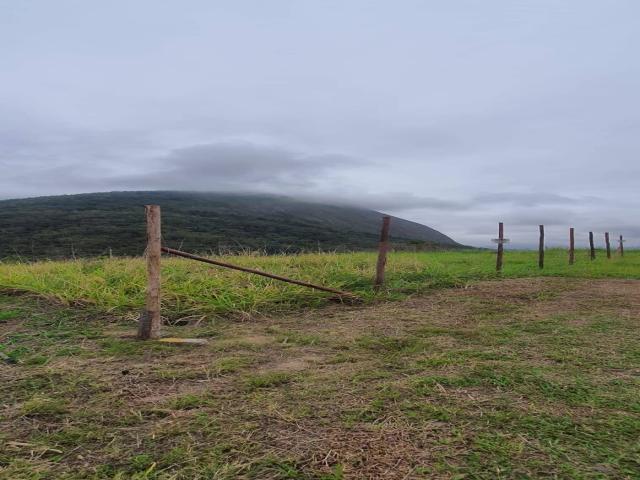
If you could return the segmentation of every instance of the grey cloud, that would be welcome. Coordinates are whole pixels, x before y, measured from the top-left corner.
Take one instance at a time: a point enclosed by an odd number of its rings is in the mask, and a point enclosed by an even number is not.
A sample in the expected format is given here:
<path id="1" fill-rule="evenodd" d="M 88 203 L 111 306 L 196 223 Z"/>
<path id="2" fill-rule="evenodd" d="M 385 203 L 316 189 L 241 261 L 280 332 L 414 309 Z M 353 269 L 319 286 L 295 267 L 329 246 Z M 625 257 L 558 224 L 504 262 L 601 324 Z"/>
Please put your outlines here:
<path id="1" fill-rule="evenodd" d="M 337 168 L 361 166 L 364 162 L 347 156 L 334 154 L 318 154 L 312 155 L 297 153 L 281 147 L 257 145 L 249 142 L 223 142 L 198 145 L 173 150 L 165 156 L 147 162 L 145 170 L 139 173 L 111 178 L 112 183 L 133 188 L 207 189 L 232 188 L 244 191 L 290 189 L 313 188 L 318 180 Z"/>
<path id="2" fill-rule="evenodd" d="M 394 192 L 382 194 L 369 193 L 365 191 L 358 192 L 334 192 L 330 194 L 325 193 L 318 195 L 300 195 L 304 198 L 317 201 L 330 202 L 337 204 L 344 204 L 385 211 L 400 211 L 405 212 L 416 210 L 433 209 L 443 211 L 454 211 L 467 209 L 470 206 L 462 202 L 450 201 L 433 197 L 426 197 L 404 192 Z"/>
<path id="3" fill-rule="evenodd" d="M 533 229 L 537 228 L 538 225 L 543 224 L 547 226 L 551 226 L 570 225 L 575 222 L 576 212 L 572 210 L 563 208 L 536 208 L 523 211 L 511 211 L 503 216 L 502 219 L 505 223 L 518 226 L 527 226 Z"/>
<path id="4" fill-rule="evenodd" d="M 526 193 L 520 193 L 516 192 L 510 193 L 487 193 L 475 196 L 473 202 L 478 205 L 489 204 L 508 204 L 526 207 L 534 207 L 542 205 L 556 205 L 583 204 L 593 202 L 600 200 L 599 198 L 591 196 L 583 197 L 571 197 L 548 192 Z"/>

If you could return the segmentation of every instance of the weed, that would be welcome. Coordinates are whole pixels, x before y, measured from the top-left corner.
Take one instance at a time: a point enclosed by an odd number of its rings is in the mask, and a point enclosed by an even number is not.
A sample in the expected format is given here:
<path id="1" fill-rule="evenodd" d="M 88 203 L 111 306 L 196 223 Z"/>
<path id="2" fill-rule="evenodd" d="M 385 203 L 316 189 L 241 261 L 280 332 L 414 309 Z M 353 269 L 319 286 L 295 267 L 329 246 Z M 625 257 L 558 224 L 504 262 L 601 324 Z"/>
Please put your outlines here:
<path id="1" fill-rule="evenodd" d="M 3 322 L 16 318 L 20 313 L 20 311 L 16 310 L 9 310 L 5 311 L 0 311 L 0 323 Z"/>
<path id="2" fill-rule="evenodd" d="M 171 409 L 178 410 L 189 410 L 198 408 L 212 403 L 212 398 L 208 395 L 204 395 L 188 394 L 175 398 L 169 405 Z"/>
<path id="3" fill-rule="evenodd" d="M 246 380 L 246 385 L 249 390 L 253 390 L 276 387 L 290 383 L 293 379 L 292 375 L 284 372 L 270 372 L 266 373 L 256 374 L 249 376 Z"/>
<path id="4" fill-rule="evenodd" d="M 62 414 L 68 411 L 66 403 L 62 399 L 50 398 L 39 394 L 34 396 L 23 404 L 21 410 L 21 414 L 28 416 L 50 416 Z"/>
<path id="5" fill-rule="evenodd" d="M 221 376 L 229 374 L 234 373 L 242 369 L 251 365 L 255 361 L 251 358 L 247 357 L 224 357 L 217 360 L 212 366 L 212 370 L 216 375 Z"/>

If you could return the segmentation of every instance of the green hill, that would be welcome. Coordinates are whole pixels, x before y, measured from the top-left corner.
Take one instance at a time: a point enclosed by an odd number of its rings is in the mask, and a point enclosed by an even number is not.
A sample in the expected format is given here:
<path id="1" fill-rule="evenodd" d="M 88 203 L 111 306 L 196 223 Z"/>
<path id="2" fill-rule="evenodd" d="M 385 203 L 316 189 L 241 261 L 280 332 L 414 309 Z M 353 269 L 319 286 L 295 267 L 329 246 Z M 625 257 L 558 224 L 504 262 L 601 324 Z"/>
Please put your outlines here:
<path id="1" fill-rule="evenodd" d="M 0 201 L 0 257 L 51 258 L 105 255 L 110 251 L 115 255 L 140 255 L 145 246 L 144 204 L 158 204 L 162 206 L 163 240 L 165 245 L 195 252 L 232 252 L 242 250 L 262 250 L 269 253 L 325 250 L 363 250 L 375 248 L 377 244 L 382 214 L 373 210 L 308 202 L 281 196 L 251 194 L 156 192 L 114 192 L 42 197 Z M 440 232 L 423 225 L 394 217 L 391 227 L 392 240 L 396 246 L 424 249 L 439 248 L 458 248 L 462 246 Z"/>

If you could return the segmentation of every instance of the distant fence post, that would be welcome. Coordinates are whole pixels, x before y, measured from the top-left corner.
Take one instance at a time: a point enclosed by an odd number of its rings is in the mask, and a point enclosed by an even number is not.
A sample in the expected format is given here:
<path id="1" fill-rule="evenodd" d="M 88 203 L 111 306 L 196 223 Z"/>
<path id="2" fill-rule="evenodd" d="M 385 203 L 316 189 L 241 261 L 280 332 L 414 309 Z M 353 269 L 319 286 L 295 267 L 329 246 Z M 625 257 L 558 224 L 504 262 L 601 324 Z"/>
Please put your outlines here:
<path id="1" fill-rule="evenodd" d="M 596 256 L 595 248 L 594 243 L 594 239 L 593 232 L 589 232 L 590 255 L 591 260 L 595 260 Z"/>
<path id="2" fill-rule="evenodd" d="M 609 232 L 605 232 L 605 241 L 607 258 L 610 259 L 611 257 L 611 252 L 610 243 Z"/>
<path id="3" fill-rule="evenodd" d="M 575 236 L 574 229 L 575 228 L 571 227 L 569 233 L 569 264 L 572 265 L 574 264 L 575 256 Z"/>
<path id="4" fill-rule="evenodd" d="M 624 241 L 623 239 L 623 235 L 620 235 L 619 238 L 619 246 L 620 256 L 624 256 L 624 244 L 623 246 Z"/>
<path id="5" fill-rule="evenodd" d="M 497 243 L 498 244 L 497 249 L 496 272 L 502 272 L 503 263 L 504 241 L 504 229 L 503 222 L 499 222 L 499 229 Z"/>
<path id="6" fill-rule="evenodd" d="M 161 214 L 160 207 L 156 205 L 145 205 L 146 214 L 147 236 L 147 247 L 146 251 L 147 267 L 147 277 L 146 306 L 139 322 L 138 338 L 143 340 L 159 338 L 160 334 L 161 319 L 160 300 L 160 271 L 161 249 Z"/>
<path id="7" fill-rule="evenodd" d="M 378 256 L 376 268 L 376 275 L 374 285 L 375 290 L 379 290 L 384 283 L 385 277 L 385 269 L 387 257 L 387 252 L 389 248 L 389 240 L 390 216 L 385 215 L 383 218 L 380 239 Z"/>
<path id="8" fill-rule="evenodd" d="M 544 257 L 545 253 L 544 250 L 545 246 L 544 241 L 545 234 L 544 233 L 544 225 L 539 225 L 539 260 L 538 264 L 540 269 L 544 269 Z"/>

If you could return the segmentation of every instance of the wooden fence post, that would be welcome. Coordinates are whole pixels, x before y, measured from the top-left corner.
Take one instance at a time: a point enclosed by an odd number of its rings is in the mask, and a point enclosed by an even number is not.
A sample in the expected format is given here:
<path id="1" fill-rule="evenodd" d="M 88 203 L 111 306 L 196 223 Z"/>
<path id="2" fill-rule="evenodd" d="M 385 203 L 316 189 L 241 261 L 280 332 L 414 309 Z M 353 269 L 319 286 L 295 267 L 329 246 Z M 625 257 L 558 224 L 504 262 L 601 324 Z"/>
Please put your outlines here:
<path id="1" fill-rule="evenodd" d="M 571 227 L 569 233 L 569 264 L 572 265 L 574 264 L 575 254 L 575 238 L 574 229 L 575 228 Z"/>
<path id="2" fill-rule="evenodd" d="M 143 340 L 159 338 L 160 334 L 161 321 L 160 298 L 160 271 L 161 249 L 161 214 L 160 207 L 156 205 L 145 205 L 146 214 L 147 236 L 147 247 L 146 251 L 147 267 L 146 309 L 140 317 L 138 334 L 138 338 Z"/>
<path id="3" fill-rule="evenodd" d="M 607 258 L 610 259 L 611 257 L 611 252 L 610 243 L 609 232 L 605 232 L 605 241 Z"/>
<path id="4" fill-rule="evenodd" d="M 624 256 L 624 244 L 623 246 L 624 241 L 623 239 L 623 235 L 620 235 L 619 238 L 619 246 L 620 256 Z"/>
<path id="5" fill-rule="evenodd" d="M 596 256 L 595 248 L 594 243 L 594 239 L 593 232 L 589 232 L 590 255 L 591 260 L 595 260 Z"/>
<path id="6" fill-rule="evenodd" d="M 385 215 L 383 218 L 380 239 L 378 256 L 376 268 L 376 275 L 374 285 L 375 290 L 379 290 L 384 283 L 385 275 L 385 269 L 387 257 L 387 252 L 389 248 L 389 240 L 390 216 Z"/>
<path id="7" fill-rule="evenodd" d="M 540 269 L 544 269 L 544 257 L 545 253 L 544 248 L 545 250 L 544 237 L 545 237 L 544 230 L 544 225 L 539 225 L 539 233 L 540 231 L 539 240 L 539 260 L 538 264 Z"/>
<path id="8" fill-rule="evenodd" d="M 502 271 L 503 263 L 504 239 L 504 229 L 503 222 L 499 222 L 498 243 L 497 252 L 496 269 L 497 273 Z"/>

